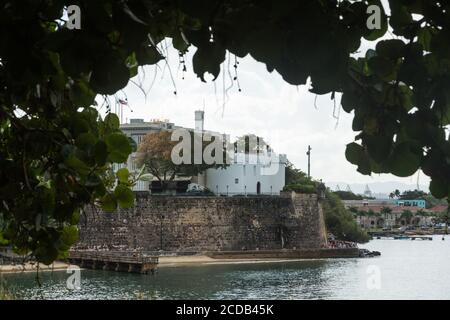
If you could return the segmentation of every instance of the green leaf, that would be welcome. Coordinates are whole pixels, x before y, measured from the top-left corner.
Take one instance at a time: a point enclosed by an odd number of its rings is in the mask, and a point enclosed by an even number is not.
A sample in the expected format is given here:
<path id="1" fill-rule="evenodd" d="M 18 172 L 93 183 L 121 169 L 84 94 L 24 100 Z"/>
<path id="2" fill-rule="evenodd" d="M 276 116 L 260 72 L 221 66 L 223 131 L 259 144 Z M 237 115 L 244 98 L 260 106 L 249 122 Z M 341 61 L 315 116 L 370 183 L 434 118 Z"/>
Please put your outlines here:
<path id="1" fill-rule="evenodd" d="M 75 225 L 77 225 L 79 223 L 80 215 L 80 209 L 76 209 L 76 211 L 75 209 L 70 220 L 70 224 Z"/>
<path id="2" fill-rule="evenodd" d="M 410 176 L 416 172 L 419 168 L 421 161 L 422 157 L 418 150 L 413 150 L 415 149 L 409 142 L 404 142 L 396 146 L 388 160 L 388 166 L 391 173 L 397 176 L 402 177 L 406 177 Z"/>
<path id="3" fill-rule="evenodd" d="M 91 148 L 93 148 L 97 141 L 97 139 L 92 133 L 88 132 L 87 132 L 79 135 L 76 140 L 76 144 L 80 149 L 87 150 Z"/>
<path id="4" fill-rule="evenodd" d="M 63 230 L 61 236 L 61 242 L 63 243 L 63 247 L 68 249 L 74 244 L 78 241 L 78 230 L 77 226 L 73 225 L 69 226 L 65 226 Z"/>
<path id="5" fill-rule="evenodd" d="M 126 168 L 120 168 L 116 173 L 117 176 L 119 181 L 124 184 L 126 184 L 128 183 L 129 175 L 129 170 Z"/>
<path id="6" fill-rule="evenodd" d="M 120 125 L 120 121 L 117 115 L 113 113 L 109 113 L 105 118 L 104 121 L 105 127 L 106 127 L 112 131 L 119 129 Z"/>
<path id="7" fill-rule="evenodd" d="M 189 46 L 189 45 L 183 38 L 180 32 L 176 32 L 173 37 L 172 42 L 173 47 L 182 53 L 186 53 Z"/>
<path id="8" fill-rule="evenodd" d="M 90 79 L 90 83 L 94 89 L 97 93 L 102 94 L 113 95 L 119 90 L 125 87 L 129 80 L 130 76 L 130 72 L 128 68 L 125 64 L 123 60 L 111 53 L 109 56 L 103 57 L 96 62 Z"/>
<path id="9" fill-rule="evenodd" d="M 140 181 L 152 181 L 154 176 L 152 174 L 146 173 L 148 174 L 142 174 L 139 178 Z"/>
<path id="10" fill-rule="evenodd" d="M 67 166 L 78 171 L 82 174 L 86 174 L 89 173 L 90 169 L 90 167 L 76 156 L 75 154 L 72 154 L 68 156 L 64 162 Z"/>
<path id="11" fill-rule="evenodd" d="M 392 144 L 392 137 L 387 137 L 379 135 L 370 136 L 365 134 L 363 141 L 367 148 L 367 151 L 370 156 L 375 162 L 380 163 L 388 157 L 390 153 Z"/>
<path id="12" fill-rule="evenodd" d="M 123 163 L 127 161 L 128 156 L 132 153 L 132 147 L 129 142 L 128 137 L 121 133 L 114 133 L 106 136 L 106 142 L 109 154 L 109 159 L 113 162 L 119 163 Z"/>
<path id="13" fill-rule="evenodd" d="M 136 60 L 138 61 L 139 65 L 153 65 L 164 59 L 164 58 L 155 47 L 146 45 L 142 45 L 136 52 Z"/>
<path id="14" fill-rule="evenodd" d="M 385 40 L 378 42 L 376 46 L 376 50 L 378 54 L 378 56 L 384 57 L 394 61 L 402 57 L 404 54 L 405 43 L 401 40 L 395 39 L 391 39 L 389 40 Z"/>
<path id="15" fill-rule="evenodd" d="M 105 194 L 107 195 L 103 196 L 100 202 L 101 203 L 101 207 L 104 211 L 111 212 L 115 211 L 117 208 L 117 201 L 114 195 L 110 194 Z"/>
<path id="16" fill-rule="evenodd" d="M 401 1 L 397 4 L 391 1 L 390 4 L 391 13 L 391 17 L 389 23 L 393 29 L 395 35 L 409 36 L 407 27 L 412 23 L 413 19 L 411 14 L 408 10 L 406 6 L 401 5 Z"/>
<path id="17" fill-rule="evenodd" d="M 347 160 L 351 163 L 357 165 L 361 157 L 361 156 L 364 152 L 364 148 L 356 143 L 352 142 L 354 143 L 347 144 L 345 154 Z"/>
<path id="18" fill-rule="evenodd" d="M 371 172 L 370 161 L 365 152 L 364 148 L 356 143 L 351 143 L 346 146 L 345 156 L 349 162 L 358 166 L 357 170 L 361 173 L 366 175 L 370 175 Z"/>
<path id="19" fill-rule="evenodd" d="M 94 149 L 94 157 L 97 164 L 97 165 L 102 166 L 103 166 L 106 164 L 108 156 L 108 148 L 105 142 L 103 141 L 99 141 L 95 144 Z"/>
<path id="20" fill-rule="evenodd" d="M 80 81 L 76 81 L 74 85 L 71 87 L 69 95 L 71 99 L 75 106 L 82 107 L 86 107 L 91 106 L 94 102 L 96 94 L 91 89 L 85 82 Z"/>
<path id="21" fill-rule="evenodd" d="M 46 265 L 49 265 L 55 261 L 59 254 L 58 250 L 53 246 L 47 246 L 43 244 L 43 245 L 39 246 L 34 252 L 34 255 L 38 261 Z"/>
<path id="22" fill-rule="evenodd" d="M 448 194 L 450 190 L 449 189 L 448 184 L 444 179 L 436 177 L 433 177 L 430 183 L 429 187 L 431 194 L 435 197 L 439 199 L 445 198 Z"/>
<path id="23" fill-rule="evenodd" d="M 130 188 L 120 184 L 118 185 L 117 185 L 114 191 L 114 195 L 117 200 L 118 203 L 121 208 L 129 208 L 133 206 L 134 204 L 134 195 Z"/>
<path id="24" fill-rule="evenodd" d="M 418 41 L 422 46 L 425 51 L 431 51 L 431 43 L 433 36 L 434 32 L 432 28 L 430 27 L 424 27 L 419 30 L 417 35 L 418 37 Z"/>
<path id="25" fill-rule="evenodd" d="M 209 43 L 197 49 L 196 53 L 194 54 L 192 62 L 194 71 L 200 79 L 205 82 L 204 75 L 207 71 L 214 76 L 214 81 L 220 73 L 220 67 L 221 63 L 225 60 L 225 49 L 221 46 L 215 43 Z"/>
<path id="26" fill-rule="evenodd" d="M 138 146 L 136 142 L 133 138 L 129 137 L 128 138 L 129 142 L 131 146 L 132 152 L 136 152 L 138 148 Z"/>
<path id="27" fill-rule="evenodd" d="M 377 75 L 382 79 L 387 81 L 390 80 L 394 80 L 395 78 L 395 63 L 391 60 L 387 58 L 378 56 L 374 56 L 376 57 L 371 58 L 368 62 L 369 67 L 373 73 Z"/>

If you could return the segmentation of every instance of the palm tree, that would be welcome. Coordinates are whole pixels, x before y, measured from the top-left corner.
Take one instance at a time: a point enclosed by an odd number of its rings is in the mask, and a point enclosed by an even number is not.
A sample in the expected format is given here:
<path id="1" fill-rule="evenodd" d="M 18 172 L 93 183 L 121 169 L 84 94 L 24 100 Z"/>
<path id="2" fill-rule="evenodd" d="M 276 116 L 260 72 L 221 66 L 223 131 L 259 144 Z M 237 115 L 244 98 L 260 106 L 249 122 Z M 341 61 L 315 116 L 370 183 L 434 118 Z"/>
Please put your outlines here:
<path id="1" fill-rule="evenodd" d="M 423 218 L 429 217 L 430 215 L 429 213 L 422 209 L 420 209 L 416 212 L 415 216 L 416 216 L 419 224 L 422 219 Z M 425 222 L 426 224 L 426 219 Z"/>
<path id="2" fill-rule="evenodd" d="M 367 216 L 367 212 L 363 210 L 357 210 L 356 215 L 358 218 L 359 216 L 359 222 L 360 226 L 363 220 L 362 217 L 366 217 Z"/>
<path id="3" fill-rule="evenodd" d="M 376 213 L 371 209 L 370 208 L 367 212 L 367 215 L 370 219 L 370 223 L 372 227 L 373 226 L 375 225 L 375 221 L 371 219 L 371 218 L 376 217 Z"/>
<path id="4" fill-rule="evenodd" d="M 392 213 L 392 209 L 389 207 L 385 207 L 385 206 L 381 208 L 380 213 L 384 215 L 385 218 L 387 218 L 387 215 Z"/>
<path id="5" fill-rule="evenodd" d="M 389 198 L 393 199 L 394 198 L 399 198 L 401 194 L 399 190 L 397 189 L 395 190 L 389 194 Z"/>
<path id="6" fill-rule="evenodd" d="M 409 210 L 403 210 L 403 212 L 401 214 L 400 219 L 405 219 L 406 224 L 410 224 L 411 222 L 412 216 L 413 218 L 413 213 Z"/>
<path id="7" fill-rule="evenodd" d="M 430 215 L 425 211 L 423 209 L 419 209 L 416 213 L 416 215 L 422 217 L 426 217 Z"/>

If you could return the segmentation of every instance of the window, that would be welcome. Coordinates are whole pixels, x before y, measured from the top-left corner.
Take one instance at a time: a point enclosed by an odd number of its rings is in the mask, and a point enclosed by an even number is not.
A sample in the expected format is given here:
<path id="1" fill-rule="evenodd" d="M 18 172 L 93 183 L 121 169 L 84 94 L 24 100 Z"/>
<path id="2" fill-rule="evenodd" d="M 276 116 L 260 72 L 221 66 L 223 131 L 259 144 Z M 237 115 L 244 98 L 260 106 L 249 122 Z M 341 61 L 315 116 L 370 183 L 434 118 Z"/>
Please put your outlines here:
<path id="1" fill-rule="evenodd" d="M 253 175 L 256 176 L 256 165 L 254 165 L 253 168 Z"/>
<path id="2" fill-rule="evenodd" d="M 247 166 L 243 165 L 243 175 L 246 176 L 246 167 Z"/>
<path id="3" fill-rule="evenodd" d="M 235 184 L 238 184 L 239 183 L 239 179 L 237 178 L 235 178 Z"/>
<path id="4" fill-rule="evenodd" d="M 144 135 L 136 134 L 132 134 L 131 136 L 134 141 L 138 144 L 140 144 L 142 141 L 144 137 Z"/>

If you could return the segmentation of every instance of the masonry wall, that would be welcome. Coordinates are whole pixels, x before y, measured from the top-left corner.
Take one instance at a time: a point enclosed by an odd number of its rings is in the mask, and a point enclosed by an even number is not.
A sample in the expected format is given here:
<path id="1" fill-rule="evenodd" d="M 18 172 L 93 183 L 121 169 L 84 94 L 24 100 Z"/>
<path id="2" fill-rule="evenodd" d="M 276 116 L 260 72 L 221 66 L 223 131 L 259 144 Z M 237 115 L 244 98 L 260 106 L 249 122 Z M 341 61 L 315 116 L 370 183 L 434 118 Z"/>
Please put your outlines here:
<path id="1" fill-rule="evenodd" d="M 195 197 L 153 196 L 146 193 L 137 193 L 135 207 L 128 210 L 119 210 L 113 213 L 97 212 L 87 208 L 87 215 L 80 223 L 80 241 L 77 245 L 77 249 L 126 250 L 189 252 L 243 250 L 258 250 L 320 248 L 326 240 L 325 228 L 321 209 L 316 195 L 285 194 L 279 197 Z"/>

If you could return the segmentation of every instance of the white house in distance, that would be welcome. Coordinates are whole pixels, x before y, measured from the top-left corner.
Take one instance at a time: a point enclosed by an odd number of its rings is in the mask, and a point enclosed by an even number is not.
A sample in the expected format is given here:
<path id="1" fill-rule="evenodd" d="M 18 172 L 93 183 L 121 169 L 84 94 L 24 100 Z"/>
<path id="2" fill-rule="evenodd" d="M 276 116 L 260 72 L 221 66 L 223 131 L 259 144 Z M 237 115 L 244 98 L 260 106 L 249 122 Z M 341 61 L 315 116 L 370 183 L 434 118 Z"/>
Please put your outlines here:
<path id="1" fill-rule="evenodd" d="M 263 194 L 278 195 L 285 185 L 285 169 L 287 161 L 286 155 L 278 155 L 274 152 L 270 150 L 266 150 L 257 154 L 235 153 L 228 166 L 222 169 L 211 168 L 196 177 L 192 177 L 191 181 L 199 184 L 207 188 L 211 191 L 217 194 L 232 196 L 238 194 Z M 122 124 L 120 128 L 127 136 L 132 138 L 138 145 L 145 135 L 149 133 L 163 131 L 171 131 L 182 127 L 176 126 L 167 120 L 153 120 L 145 123 L 143 119 L 130 119 L 130 123 Z M 195 111 L 195 131 L 218 135 L 214 132 L 204 130 L 204 111 Z M 134 188 L 135 191 L 150 191 L 149 182 L 139 181 Z M 138 169 L 134 161 L 136 154 L 132 154 L 126 164 L 120 165 L 128 167 L 130 171 L 134 171 Z"/>

